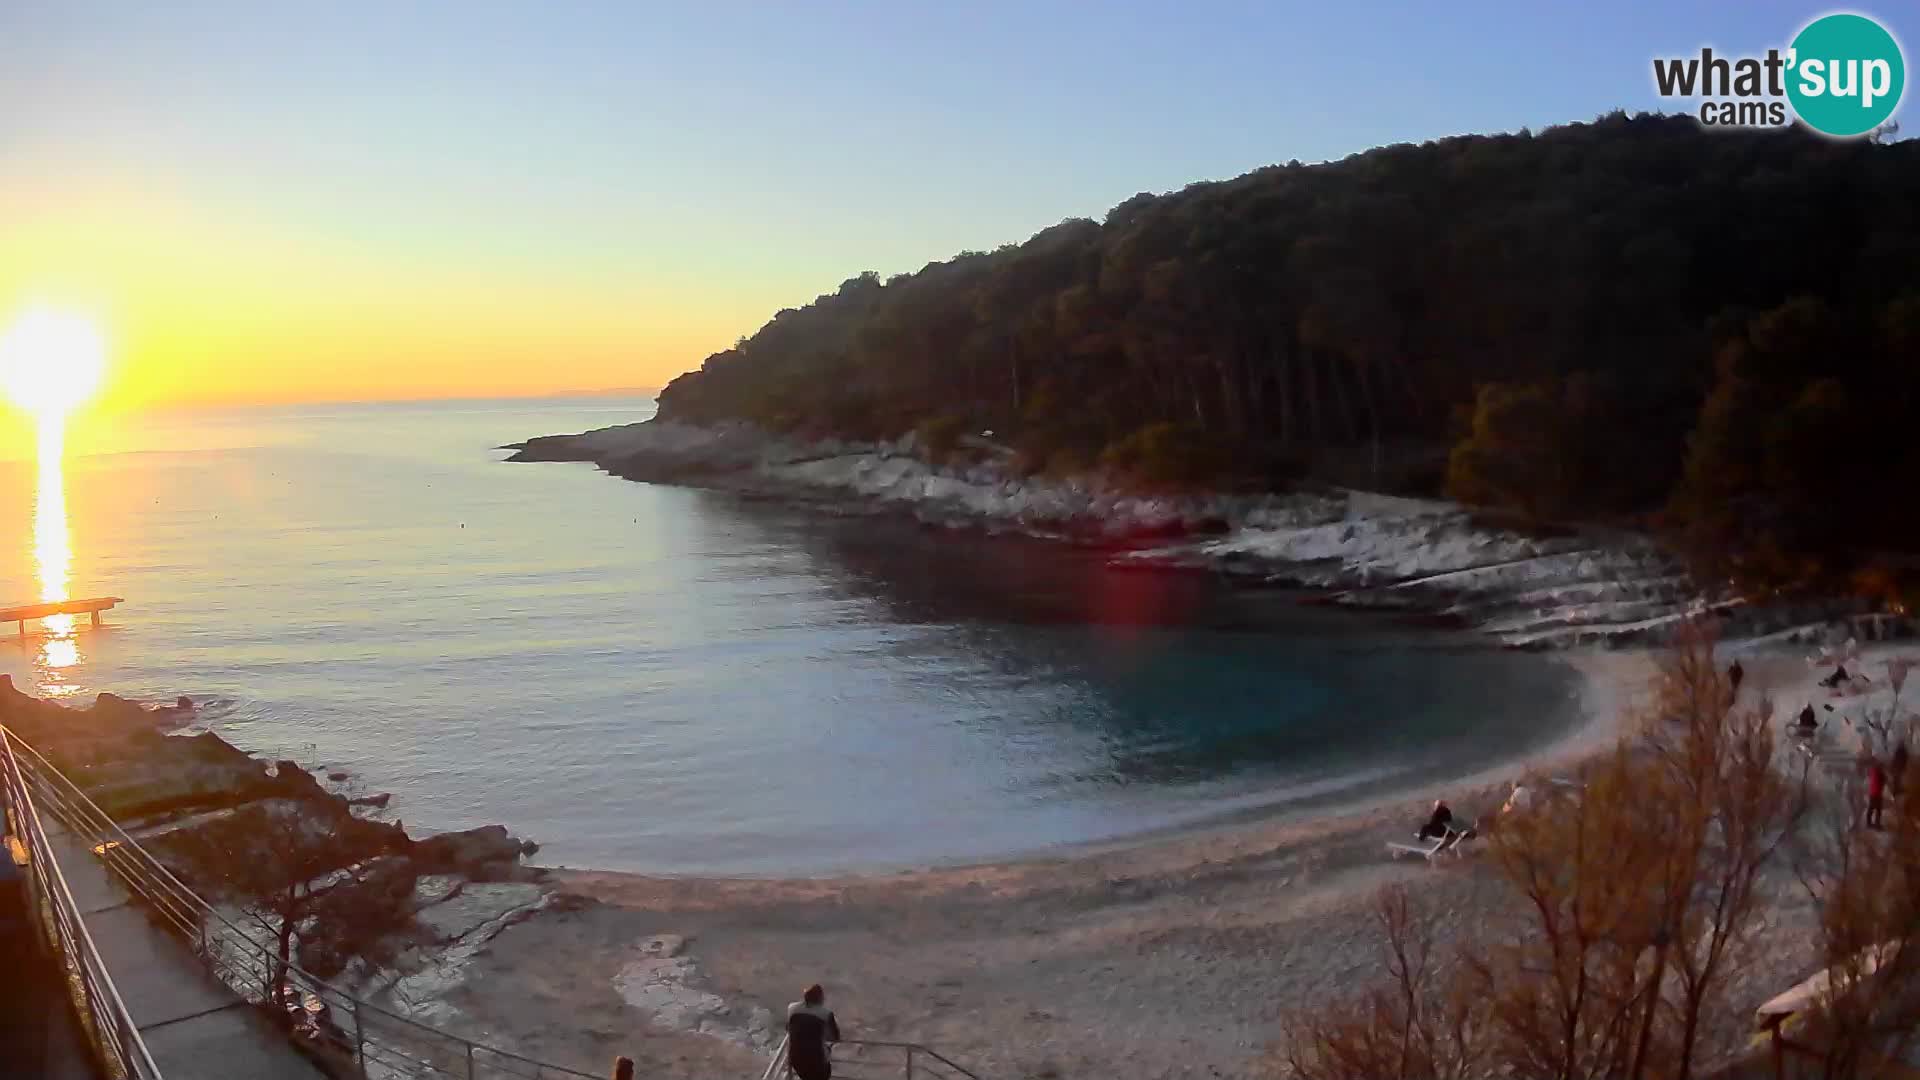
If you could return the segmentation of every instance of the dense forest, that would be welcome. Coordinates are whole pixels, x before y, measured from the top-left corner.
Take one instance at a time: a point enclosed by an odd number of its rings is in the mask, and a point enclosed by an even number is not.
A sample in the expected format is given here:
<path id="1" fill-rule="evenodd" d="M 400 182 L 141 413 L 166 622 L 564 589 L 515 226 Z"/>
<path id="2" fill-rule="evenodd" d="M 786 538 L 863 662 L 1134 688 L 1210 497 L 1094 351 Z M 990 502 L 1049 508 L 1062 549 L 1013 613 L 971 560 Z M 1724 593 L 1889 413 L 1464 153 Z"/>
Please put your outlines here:
<path id="1" fill-rule="evenodd" d="M 1714 572 L 1775 588 L 1907 588 L 1920 561 L 1920 457 L 1914 451 L 1920 352 L 1920 145 L 1871 139 L 1833 142 L 1798 130 L 1707 131 L 1690 118 L 1617 114 L 1545 131 L 1383 147 L 1324 165 L 1287 164 L 1119 203 L 1100 221 L 1073 218 L 994 252 L 969 252 L 884 281 L 870 272 L 771 322 L 665 388 L 662 415 L 698 423 L 739 418 L 791 433 L 881 438 L 916 430 L 937 450 L 983 428 L 1017 448 L 1023 469 L 1067 473 L 1096 467 L 1141 486 L 1272 487 L 1332 479 L 1402 491 L 1437 491 L 1541 522 L 1622 521 L 1658 526 Z"/>

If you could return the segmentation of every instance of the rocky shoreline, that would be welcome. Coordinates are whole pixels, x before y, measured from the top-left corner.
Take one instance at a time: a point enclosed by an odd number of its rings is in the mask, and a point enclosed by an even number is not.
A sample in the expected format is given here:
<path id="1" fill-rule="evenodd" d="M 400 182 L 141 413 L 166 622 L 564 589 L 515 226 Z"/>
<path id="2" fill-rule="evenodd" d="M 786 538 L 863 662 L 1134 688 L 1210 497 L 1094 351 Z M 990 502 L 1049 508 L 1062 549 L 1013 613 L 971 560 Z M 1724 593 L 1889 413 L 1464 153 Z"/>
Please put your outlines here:
<path id="1" fill-rule="evenodd" d="M 749 425 L 701 426 L 657 419 L 570 435 L 546 436 L 511 445 L 509 461 L 585 461 L 623 479 L 713 488 L 771 497 L 828 500 L 836 506 L 907 512 L 930 525 L 993 530 L 1109 547 L 1112 566 L 1138 571 L 1219 573 L 1253 584 L 1314 590 L 1314 601 L 1476 629 L 1509 648 L 1658 645 L 1685 619 L 1709 612 L 1724 619 L 1728 637 L 1795 640 L 1826 636 L 1837 622 L 1854 622 L 1850 632 L 1868 639 L 1911 635 L 1912 624 L 1849 600 L 1803 605 L 1756 604 L 1738 596 L 1712 597 L 1652 538 L 1623 530 L 1584 529 L 1542 534 L 1484 521 L 1460 504 L 1339 489 L 1281 494 L 1140 494 L 1091 476 L 1020 476 L 1009 451 L 981 437 L 964 438 L 959 455 L 934 464 L 912 434 L 890 442 L 805 441 L 769 434 Z"/>
<path id="2" fill-rule="evenodd" d="M 257 760 L 210 731 L 190 733 L 198 712 L 189 698 L 156 709 L 103 692 L 89 708 L 71 708 L 22 693 L 0 674 L 0 722 L 56 767 L 174 874 L 203 896 L 218 900 L 224 892 L 219 870 L 194 857 L 195 841 L 240 815 L 265 810 L 315 829 L 352 823 L 351 829 L 336 829 L 338 865 L 321 868 L 327 874 L 358 868 L 365 889 L 404 888 L 405 927 L 378 950 L 390 963 L 348 963 L 333 983 L 410 1020 L 441 1026 L 459 1021 L 446 996 L 461 983 L 468 965 L 501 931 L 555 904 L 560 888 L 547 871 L 523 863 L 538 847 L 498 824 L 414 839 L 399 821 L 384 820 L 387 795 L 352 797 L 328 789 L 319 776 L 293 761 Z M 337 771 L 325 775 L 336 785 L 347 778 Z M 349 939 L 363 928 L 345 927 Z"/>

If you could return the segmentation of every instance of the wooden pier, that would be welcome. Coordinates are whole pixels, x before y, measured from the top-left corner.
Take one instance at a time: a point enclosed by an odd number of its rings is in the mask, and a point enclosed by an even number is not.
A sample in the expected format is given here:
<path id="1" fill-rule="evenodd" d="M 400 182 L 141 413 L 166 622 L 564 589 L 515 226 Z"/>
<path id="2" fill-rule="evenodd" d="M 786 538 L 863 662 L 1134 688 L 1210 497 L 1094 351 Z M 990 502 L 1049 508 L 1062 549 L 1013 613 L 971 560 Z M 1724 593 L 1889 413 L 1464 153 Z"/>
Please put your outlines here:
<path id="1" fill-rule="evenodd" d="M 88 613 L 91 617 L 91 624 L 96 627 L 102 625 L 101 612 L 113 608 L 124 600 L 119 597 L 96 597 L 18 606 L 0 609 L 0 625 L 7 621 L 17 621 L 19 635 L 23 640 L 26 636 L 25 623 L 30 620 L 39 619 L 54 615 Z"/>

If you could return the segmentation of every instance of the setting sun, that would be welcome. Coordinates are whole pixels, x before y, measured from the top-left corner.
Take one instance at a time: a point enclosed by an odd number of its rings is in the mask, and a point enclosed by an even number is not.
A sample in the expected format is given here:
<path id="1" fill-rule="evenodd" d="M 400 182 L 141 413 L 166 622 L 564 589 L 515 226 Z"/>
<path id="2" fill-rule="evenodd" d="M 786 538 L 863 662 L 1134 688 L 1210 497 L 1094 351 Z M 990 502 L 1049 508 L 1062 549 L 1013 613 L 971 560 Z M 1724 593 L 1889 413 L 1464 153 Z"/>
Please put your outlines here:
<path id="1" fill-rule="evenodd" d="M 105 337 L 94 320 L 70 311 L 36 306 L 22 313 L 0 337 L 0 382 L 12 403 L 40 417 L 62 416 L 92 396 L 99 388 L 105 372 Z"/>

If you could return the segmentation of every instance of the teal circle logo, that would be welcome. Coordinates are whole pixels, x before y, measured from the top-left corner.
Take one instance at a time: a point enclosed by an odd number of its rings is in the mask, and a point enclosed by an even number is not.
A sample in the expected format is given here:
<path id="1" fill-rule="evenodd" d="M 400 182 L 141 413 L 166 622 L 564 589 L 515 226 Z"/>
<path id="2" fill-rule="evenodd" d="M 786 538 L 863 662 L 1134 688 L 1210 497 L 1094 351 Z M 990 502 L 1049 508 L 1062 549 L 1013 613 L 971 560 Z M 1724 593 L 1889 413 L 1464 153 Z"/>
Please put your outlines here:
<path id="1" fill-rule="evenodd" d="M 1899 104 L 1904 88 L 1904 60 L 1899 46 L 1890 33 L 1875 21 L 1857 14 L 1843 13 L 1824 16 L 1808 24 L 1792 41 L 1787 94 L 1798 118 L 1819 132 L 1843 138 L 1868 133 L 1886 121 Z"/>

